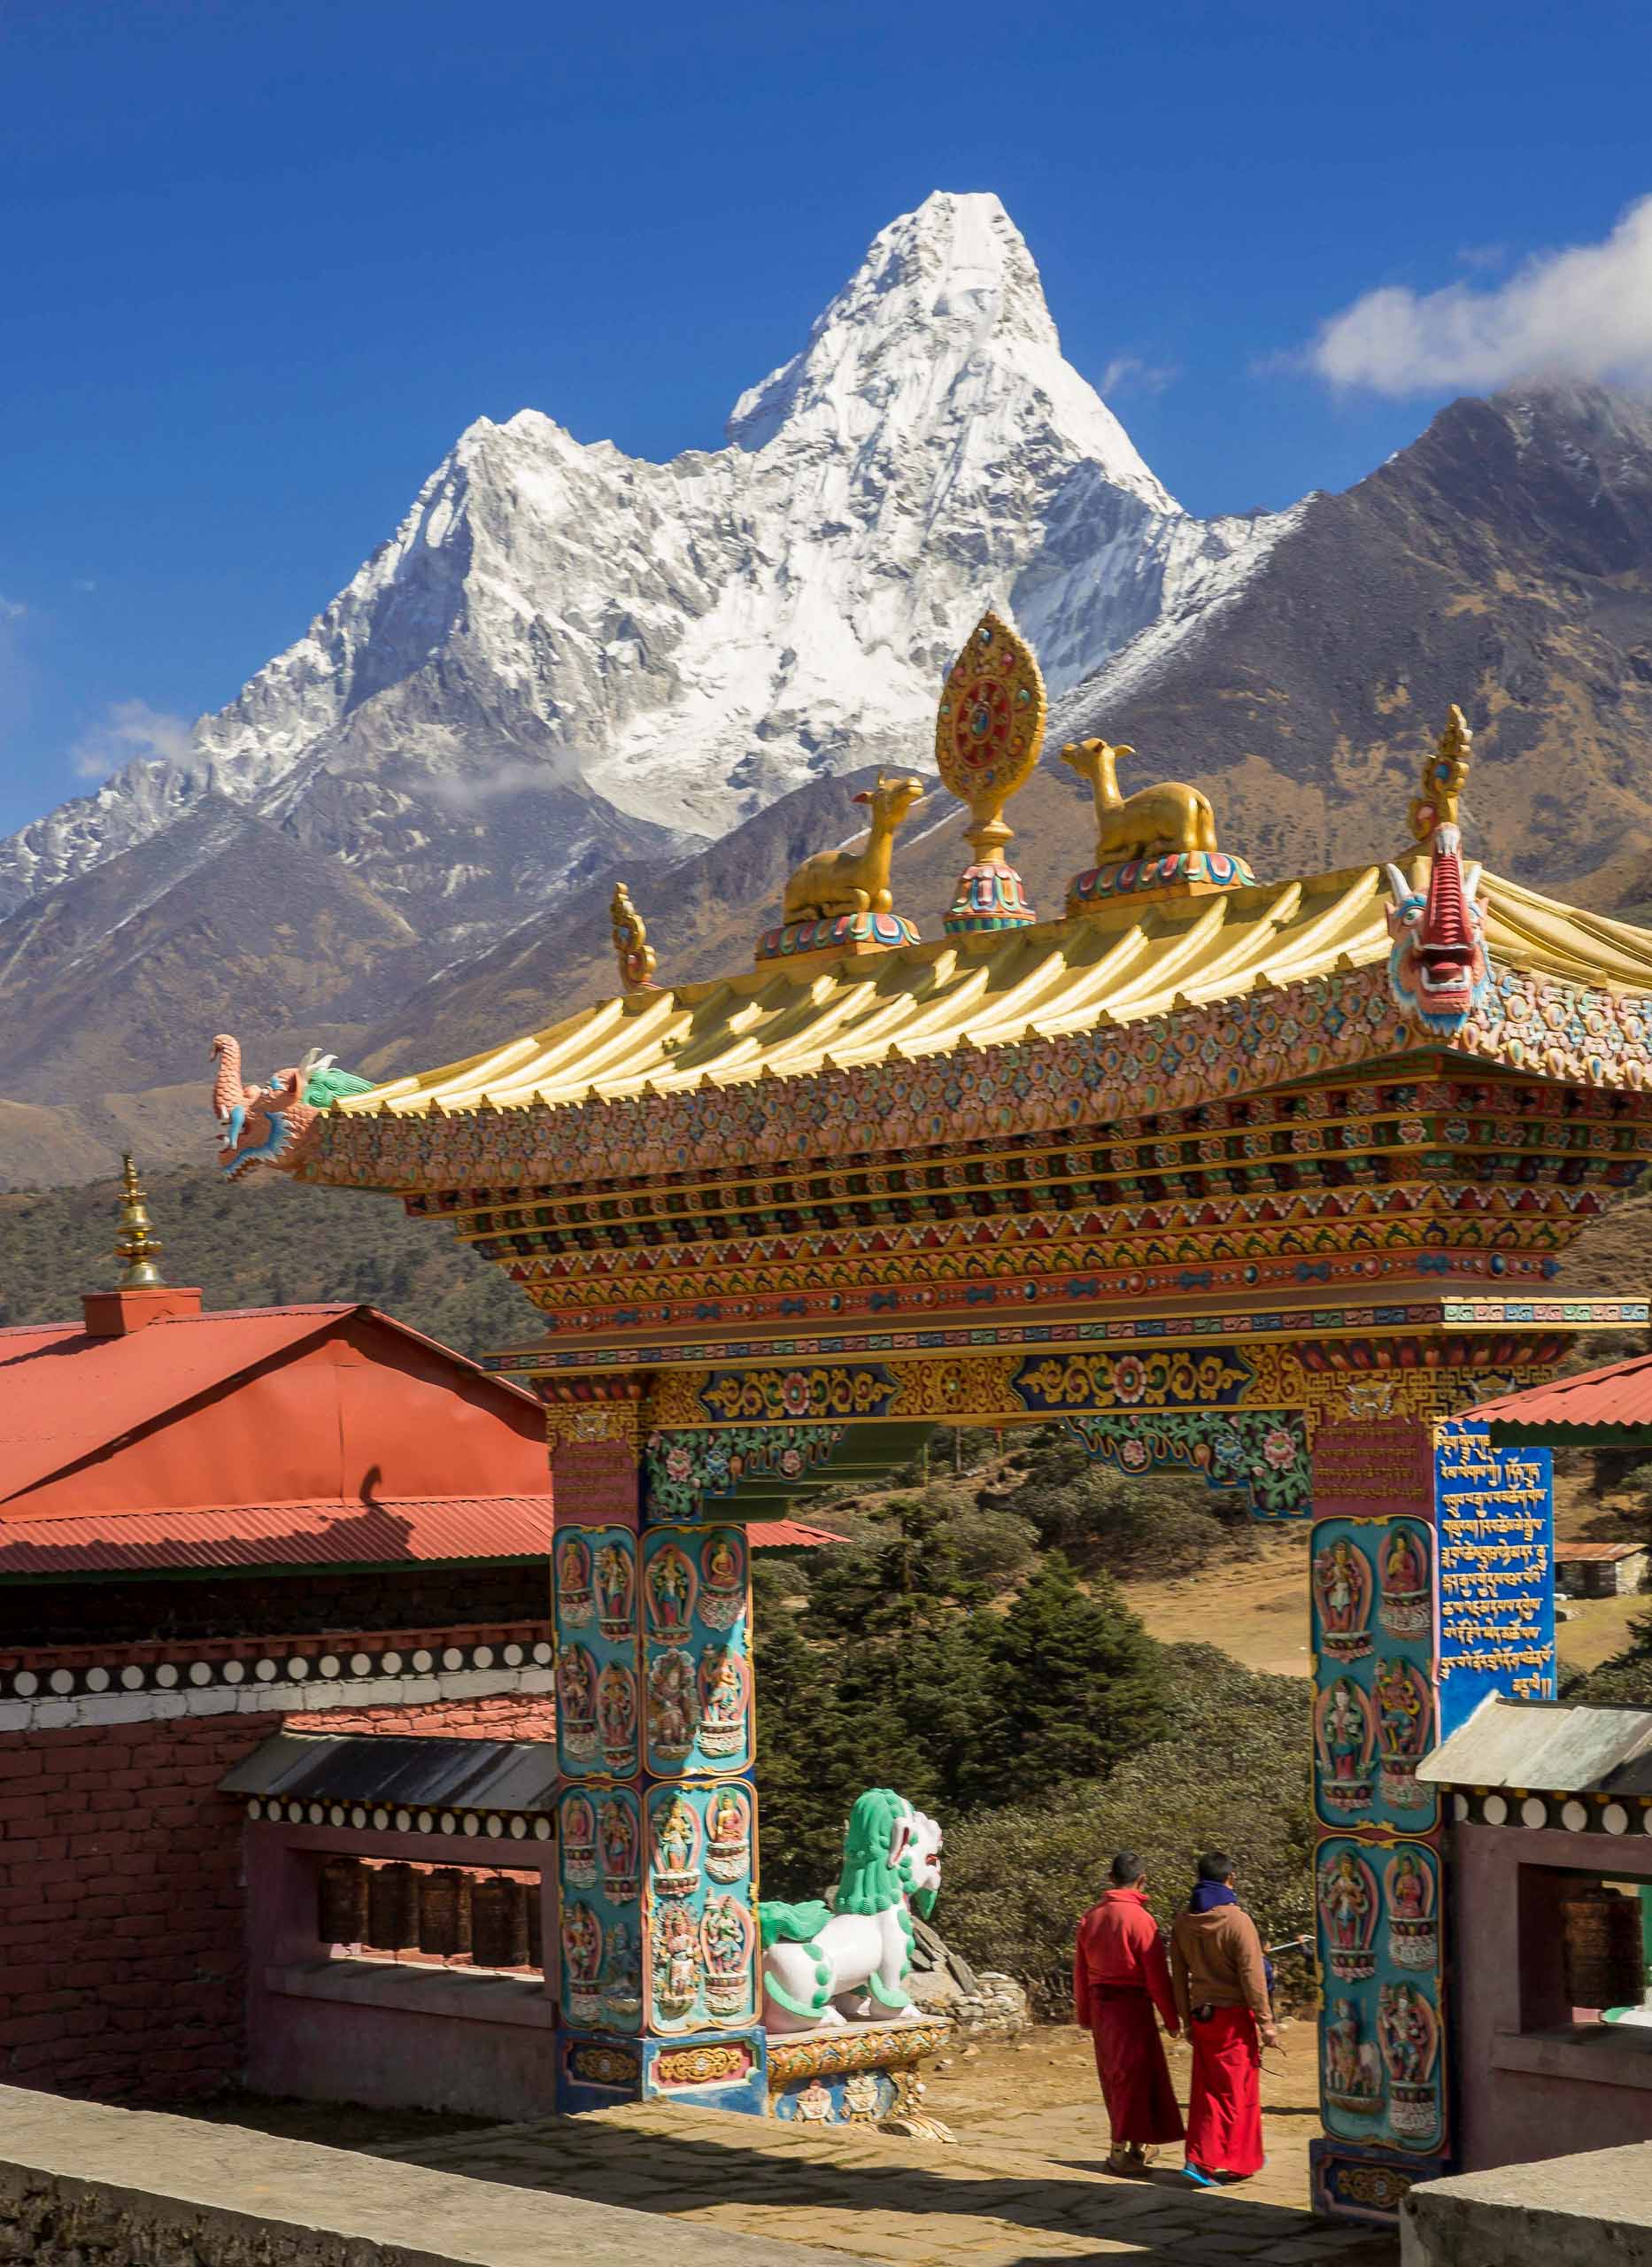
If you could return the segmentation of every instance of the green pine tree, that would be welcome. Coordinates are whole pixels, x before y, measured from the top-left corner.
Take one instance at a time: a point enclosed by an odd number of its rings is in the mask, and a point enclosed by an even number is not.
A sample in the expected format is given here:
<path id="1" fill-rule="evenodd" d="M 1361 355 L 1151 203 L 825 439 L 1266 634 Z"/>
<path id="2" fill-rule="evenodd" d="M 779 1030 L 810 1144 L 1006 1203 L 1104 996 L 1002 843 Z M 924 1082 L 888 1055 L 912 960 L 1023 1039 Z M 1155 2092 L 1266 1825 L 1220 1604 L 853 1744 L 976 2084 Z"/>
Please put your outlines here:
<path id="1" fill-rule="evenodd" d="M 993 1683 L 996 1706 L 983 1748 L 983 1794 L 992 1803 L 1020 1800 L 1071 1781 L 1104 1778 L 1122 1759 L 1164 1734 L 1170 1721 L 1170 1685 L 1162 1651 L 1124 1603 L 1111 1578 L 1100 1576 L 1086 1596 L 1062 1555 L 1047 1557 L 999 1627 Z"/>
<path id="2" fill-rule="evenodd" d="M 834 1874 L 844 1818 L 822 1763 L 834 1696 L 832 1663 L 806 1643 L 784 1607 L 765 1611 L 760 1604 L 755 1636 L 754 1661 L 759 1725 L 755 1774 L 759 1802 L 759 1852 L 763 1894 L 790 1900 L 815 1896 Z"/>

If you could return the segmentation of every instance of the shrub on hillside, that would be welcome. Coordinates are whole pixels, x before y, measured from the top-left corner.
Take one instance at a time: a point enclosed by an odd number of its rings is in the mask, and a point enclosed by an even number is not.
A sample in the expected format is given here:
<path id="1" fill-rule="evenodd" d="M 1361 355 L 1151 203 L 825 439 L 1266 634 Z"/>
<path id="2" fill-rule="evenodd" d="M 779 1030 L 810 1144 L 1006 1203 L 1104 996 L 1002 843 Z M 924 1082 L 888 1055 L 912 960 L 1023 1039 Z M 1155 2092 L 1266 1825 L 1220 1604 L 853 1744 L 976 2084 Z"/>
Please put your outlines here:
<path id="1" fill-rule="evenodd" d="M 1249 1555 L 1258 1547 L 1247 1505 L 1237 1495 L 1211 1489 L 1199 1476 L 1162 1471 L 1131 1476 L 1092 1458 L 1072 1436 L 1040 1433 L 1020 1459 L 1017 1484 L 991 1497 L 992 1505 L 1030 1522 L 1045 1547 L 1061 1550 L 1081 1568 L 1102 1567 L 1120 1577 L 1174 1575 L 1191 1571 L 1215 1558 Z"/>
<path id="2" fill-rule="evenodd" d="M 1032 1565 L 1038 1550 L 1038 1536 L 1031 1523 L 1010 1512 L 966 1505 L 954 1512 L 948 1523 L 948 1536 L 965 1576 L 995 1592 L 1008 1587 Z"/>
<path id="3" fill-rule="evenodd" d="M 1628 1706 L 1652 1709 L 1652 1615 L 1642 1615 L 1631 1621 L 1626 1646 L 1563 1691 L 1563 1698 L 1570 1702 L 1595 1706 Z"/>

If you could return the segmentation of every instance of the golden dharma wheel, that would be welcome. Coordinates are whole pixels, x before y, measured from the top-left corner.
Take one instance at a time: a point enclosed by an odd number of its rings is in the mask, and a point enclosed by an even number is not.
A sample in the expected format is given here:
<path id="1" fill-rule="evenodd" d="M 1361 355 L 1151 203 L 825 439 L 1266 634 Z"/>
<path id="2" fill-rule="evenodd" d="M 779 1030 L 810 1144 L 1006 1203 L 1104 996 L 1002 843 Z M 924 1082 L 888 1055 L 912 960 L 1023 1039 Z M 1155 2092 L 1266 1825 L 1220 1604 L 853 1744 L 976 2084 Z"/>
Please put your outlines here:
<path id="1" fill-rule="evenodd" d="M 1031 774 L 1037 762 L 1046 726 L 1046 700 L 1041 673 L 1031 648 L 1007 623 L 991 611 L 984 615 L 951 666 L 938 709 L 935 746 L 937 767 L 946 787 L 979 815 L 996 816 L 1005 801 Z"/>

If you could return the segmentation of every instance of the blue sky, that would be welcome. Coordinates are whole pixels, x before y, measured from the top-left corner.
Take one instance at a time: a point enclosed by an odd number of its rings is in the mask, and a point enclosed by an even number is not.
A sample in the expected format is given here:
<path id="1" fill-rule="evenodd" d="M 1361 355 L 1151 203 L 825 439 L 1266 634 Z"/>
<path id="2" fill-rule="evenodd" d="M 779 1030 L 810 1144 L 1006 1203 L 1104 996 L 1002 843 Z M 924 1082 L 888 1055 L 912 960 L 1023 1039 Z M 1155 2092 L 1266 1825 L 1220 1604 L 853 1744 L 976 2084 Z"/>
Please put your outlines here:
<path id="1" fill-rule="evenodd" d="M 695 5 L 274 0 L 11 0 L 0 22 L 6 120 L 0 150 L 10 259 L 0 309 L 0 828 L 19 824 L 84 786 L 88 762 L 226 700 L 346 581 L 468 421 L 537 406 L 575 432 L 652 457 L 716 443 L 735 395 L 790 352 L 879 228 L 935 188 L 996 190 L 1033 247 L 1069 360 L 1094 383 L 1123 368 L 1109 399 L 1162 478 L 1195 511 L 1240 510 L 1352 483 L 1531 342 L 1579 330 L 1567 292 L 1518 304 L 1520 263 L 1567 245 L 1600 245 L 1652 182 L 1652 13 L 1644 5 L 1156 0 L 1156 5 L 698 0 Z M 1646 244 L 1585 278 L 1584 308 L 1622 306 Z M 1280 364 L 1355 302 L 1366 302 L 1311 366 Z"/>

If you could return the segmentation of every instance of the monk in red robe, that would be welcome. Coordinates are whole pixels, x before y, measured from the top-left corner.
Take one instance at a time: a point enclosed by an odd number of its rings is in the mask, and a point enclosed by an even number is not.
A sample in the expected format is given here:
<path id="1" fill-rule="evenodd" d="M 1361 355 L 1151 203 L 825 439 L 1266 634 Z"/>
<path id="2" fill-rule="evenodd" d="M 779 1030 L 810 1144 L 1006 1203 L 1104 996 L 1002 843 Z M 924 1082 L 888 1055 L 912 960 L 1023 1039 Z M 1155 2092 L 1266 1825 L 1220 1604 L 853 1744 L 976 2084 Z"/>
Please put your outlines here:
<path id="1" fill-rule="evenodd" d="M 1210 1853 L 1198 1860 L 1198 1879 L 1187 1909 L 1177 1917 L 1171 1934 L 1171 1957 L 1177 2008 L 1188 2026 L 1193 2063 L 1185 2174 L 1199 2188 L 1248 2178 L 1262 2169 L 1264 2158 L 1260 2091 L 1261 2046 L 1279 2044 L 1270 2002 L 1271 1973 L 1256 1928 L 1232 1889 L 1233 1861 L 1222 1853 Z"/>
<path id="2" fill-rule="evenodd" d="M 1121 1853 L 1111 1861 L 1109 1890 L 1085 1916 L 1078 1930 L 1074 1967 L 1075 2020 L 1092 2032 L 1099 2077 L 1112 2132 L 1108 2169 L 1118 2174 L 1143 2172 L 1151 2162 L 1154 2144 L 1179 2140 L 1185 2134 L 1155 2019 L 1155 2009 L 1172 2036 L 1179 2027 L 1167 1956 L 1158 1927 L 1146 1906 L 1146 1867 L 1134 1853 Z"/>

